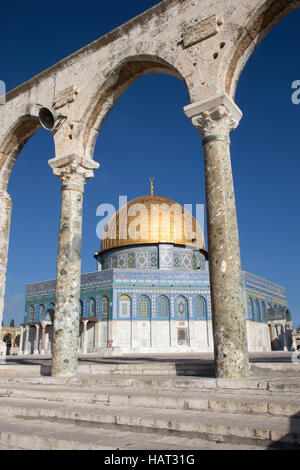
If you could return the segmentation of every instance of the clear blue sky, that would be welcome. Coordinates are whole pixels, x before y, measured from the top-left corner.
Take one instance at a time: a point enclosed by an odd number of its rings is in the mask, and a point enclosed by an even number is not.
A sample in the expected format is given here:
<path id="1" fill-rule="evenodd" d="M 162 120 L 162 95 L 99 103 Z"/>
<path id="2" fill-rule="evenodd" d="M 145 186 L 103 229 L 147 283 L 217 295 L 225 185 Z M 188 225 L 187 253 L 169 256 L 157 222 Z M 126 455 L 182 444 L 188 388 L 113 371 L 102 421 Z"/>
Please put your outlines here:
<path id="1" fill-rule="evenodd" d="M 291 103 L 292 82 L 300 77 L 300 9 L 282 21 L 264 40 L 249 60 L 239 82 L 235 100 L 245 114 L 238 129 L 232 133 L 232 161 L 235 184 L 243 269 L 285 286 L 295 326 L 300 324 L 299 176 L 300 172 L 299 143 L 300 105 L 296 106 Z M 200 136 L 185 116 L 182 109 L 189 102 L 184 83 L 172 77 L 157 75 L 150 75 L 140 79 L 123 95 L 106 120 L 97 140 L 95 158 L 102 166 L 95 174 L 95 178 L 87 183 L 84 204 L 83 255 L 82 272 L 90 272 L 97 269 L 92 255 L 99 249 L 100 242 L 96 236 L 96 207 L 103 202 L 117 205 L 119 194 L 128 196 L 128 200 L 149 192 L 148 176 L 155 176 L 155 192 L 182 203 L 204 203 L 204 170 Z M 15 1 L 2 3 L 0 39 L 1 61 L 0 79 L 5 81 L 10 90 L 66 56 L 159 2 L 148 0 L 72 1 L 59 2 Z M 35 134 L 22 151 L 13 170 L 8 189 L 13 201 L 13 207 L 4 319 L 7 325 L 13 317 L 17 323 L 23 320 L 25 288 L 26 283 L 55 278 L 60 202 L 60 182 L 51 172 L 47 161 L 55 155 L 51 134 L 41 130 Z"/>

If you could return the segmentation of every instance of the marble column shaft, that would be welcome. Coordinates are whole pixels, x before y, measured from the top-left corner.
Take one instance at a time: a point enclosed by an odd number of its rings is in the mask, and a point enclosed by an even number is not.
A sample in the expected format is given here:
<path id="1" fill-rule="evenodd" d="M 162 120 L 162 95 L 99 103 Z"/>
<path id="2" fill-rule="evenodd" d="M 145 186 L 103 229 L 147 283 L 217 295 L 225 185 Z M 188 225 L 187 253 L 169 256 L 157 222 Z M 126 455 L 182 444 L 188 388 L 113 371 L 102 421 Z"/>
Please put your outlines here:
<path id="1" fill-rule="evenodd" d="M 29 326 L 27 325 L 25 325 L 25 337 L 24 350 L 24 354 L 27 355 L 31 353 L 29 340 Z"/>
<path id="2" fill-rule="evenodd" d="M 220 95 L 214 99 L 207 102 L 194 105 L 186 108 L 187 113 L 192 119 L 193 124 L 198 128 L 203 139 L 203 146 L 205 161 L 207 228 L 212 312 L 216 373 L 216 377 L 227 378 L 240 378 L 249 376 L 249 363 L 244 302 L 241 271 L 240 250 L 230 153 L 229 132 L 237 126 L 242 115 L 240 111 L 231 99 L 226 95 Z"/>
<path id="3" fill-rule="evenodd" d="M 42 329 L 41 338 L 41 348 L 40 353 L 43 354 L 45 353 L 45 333 L 46 325 L 42 323 L 41 325 Z"/>
<path id="4" fill-rule="evenodd" d="M 78 352 L 77 347 L 78 341 L 79 319 L 80 282 L 81 272 L 81 244 L 82 222 L 83 190 L 83 183 L 77 187 L 67 184 L 62 186 L 58 255 L 57 264 L 56 287 L 53 348 L 52 375 L 75 375 L 77 371 Z"/>
<path id="5" fill-rule="evenodd" d="M 4 190 L 0 190 L 0 356 L 5 356 L 6 350 L 6 345 L 1 339 L 4 304 L 5 287 L 6 279 L 7 262 L 10 230 L 11 216 L 12 202 L 10 197 L 8 193 Z"/>
<path id="6" fill-rule="evenodd" d="M 24 328 L 21 324 L 20 328 L 21 330 L 20 337 L 19 350 L 19 354 L 22 355 L 23 353 L 23 338 L 24 332 Z"/>
<path id="7" fill-rule="evenodd" d="M 87 320 L 83 320 L 83 330 L 82 347 L 82 351 L 85 355 L 87 352 L 87 326 L 88 322 Z"/>
<path id="8" fill-rule="evenodd" d="M 40 327 L 37 323 L 35 326 L 36 330 L 35 334 L 34 349 L 34 354 L 39 354 L 39 331 Z"/>
<path id="9" fill-rule="evenodd" d="M 62 182 L 61 203 L 56 281 L 55 309 L 53 333 L 52 376 L 62 376 L 66 377 L 76 375 L 78 362 L 78 344 L 80 309 L 81 260 L 82 224 L 83 195 L 85 180 L 93 176 L 93 169 L 98 168 L 98 164 L 74 155 L 60 159 L 55 159 L 48 161 L 55 175 L 59 176 Z"/>

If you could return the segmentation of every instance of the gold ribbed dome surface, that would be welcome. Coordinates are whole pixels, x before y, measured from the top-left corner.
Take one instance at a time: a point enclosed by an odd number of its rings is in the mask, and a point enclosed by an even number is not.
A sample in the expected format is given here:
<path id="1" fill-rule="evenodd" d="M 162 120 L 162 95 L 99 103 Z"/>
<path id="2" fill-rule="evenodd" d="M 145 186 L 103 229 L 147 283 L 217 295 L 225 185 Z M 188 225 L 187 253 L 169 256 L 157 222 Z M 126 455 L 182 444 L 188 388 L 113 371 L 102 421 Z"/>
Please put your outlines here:
<path id="1" fill-rule="evenodd" d="M 184 211 L 184 207 L 165 197 L 156 195 L 146 195 L 137 198 L 131 201 L 112 216 L 104 231 L 101 246 L 101 252 L 120 247 L 124 247 L 130 245 L 168 243 L 179 245 L 185 245 L 192 246 L 200 250 L 205 250 L 205 243 L 203 233 L 199 225 L 189 212 Z"/>

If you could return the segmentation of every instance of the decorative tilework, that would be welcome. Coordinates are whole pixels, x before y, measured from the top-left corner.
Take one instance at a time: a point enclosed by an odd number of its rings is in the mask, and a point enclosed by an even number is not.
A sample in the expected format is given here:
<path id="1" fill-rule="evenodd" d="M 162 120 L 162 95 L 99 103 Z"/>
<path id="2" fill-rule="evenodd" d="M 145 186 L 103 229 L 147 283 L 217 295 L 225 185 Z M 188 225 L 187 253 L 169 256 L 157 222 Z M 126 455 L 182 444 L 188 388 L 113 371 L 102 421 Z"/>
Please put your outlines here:
<path id="1" fill-rule="evenodd" d="M 135 264 L 135 253 L 129 253 L 128 256 L 128 268 L 131 269 L 136 267 Z"/>
<path id="2" fill-rule="evenodd" d="M 176 267 L 180 267 L 180 254 L 178 252 L 174 252 L 176 253 L 173 253 L 173 266 Z"/>
<path id="3" fill-rule="evenodd" d="M 192 267 L 195 271 L 197 268 L 197 262 L 196 257 L 194 254 L 192 257 Z"/>
<path id="4" fill-rule="evenodd" d="M 148 266 L 148 253 L 137 253 L 136 256 L 136 267 L 139 268 L 147 268 Z"/>
<path id="5" fill-rule="evenodd" d="M 121 254 L 120 256 L 119 254 L 118 261 L 118 267 L 121 268 L 126 268 L 127 264 L 127 255 L 125 254 Z"/>
<path id="6" fill-rule="evenodd" d="M 151 265 L 151 267 L 157 267 L 158 265 L 158 258 L 157 253 L 153 253 L 152 251 L 150 259 Z"/>

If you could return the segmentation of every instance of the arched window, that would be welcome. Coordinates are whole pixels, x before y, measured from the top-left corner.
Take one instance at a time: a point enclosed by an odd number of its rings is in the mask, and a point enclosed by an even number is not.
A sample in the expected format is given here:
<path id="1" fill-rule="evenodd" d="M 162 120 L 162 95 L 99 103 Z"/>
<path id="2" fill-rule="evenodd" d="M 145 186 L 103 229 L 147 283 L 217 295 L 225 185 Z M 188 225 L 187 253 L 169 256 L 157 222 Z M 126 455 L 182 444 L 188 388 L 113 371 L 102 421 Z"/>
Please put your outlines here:
<path id="1" fill-rule="evenodd" d="M 41 304 L 39 306 L 39 320 L 42 321 L 45 310 L 45 306 Z"/>
<path id="2" fill-rule="evenodd" d="M 257 303 L 255 299 L 253 302 L 253 321 L 256 321 L 258 312 L 257 311 Z"/>
<path id="3" fill-rule="evenodd" d="M 157 303 L 158 311 L 158 319 L 161 320 L 169 320 L 169 301 L 167 297 L 163 296 L 159 296 L 158 299 Z"/>
<path id="4" fill-rule="evenodd" d="M 179 320 L 186 321 L 188 317 L 188 315 L 187 300 L 183 297 L 179 297 L 177 300 L 177 319 Z"/>
<path id="5" fill-rule="evenodd" d="M 253 301 L 251 297 L 248 297 L 248 317 L 249 319 L 253 319 L 254 312 L 253 307 Z"/>
<path id="6" fill-rule="evenodd" d="M 101 305 L 101 316 L 103 320 L 104 320 L 108 319 L 109 307 L 109 300 L 107 296 L 103 296 L 102 298 Z"/>
<path id="7" fill-rule="evenodd" d="M 258 299 L 256 299 L 256 321 L 260 322 L 261 320 L 261 316 L 260 303 Z"/>
<path id="8" fill-rule="evenodd" d="M 206 303 L 205 299 L 201 296 L 196 296 L 195 300 L 194 301 L 194 319 L 198 320 L 205 319 L 206 317 Z"/>
<path id="9" fill-rule="evenodd" d="M 119 316 L 123 318 L 128 318 L 130 317 L 131 305 L 130 297 L 127 295 L 122 295 L 119 300 Z"/>
<path id="10" fill-rule="evenodd" d="M 145 319 L 150 319 L 150 302 L 149 298 L 145 296 L 141 296 L 139 302 L 139 316 Z"/>
<path id="11" fill-rule="evenodd" d="M 256 322 L 260 321 L 260 304 L 258 299 L 255 299 L 253 302 L 253 321 L 257 321 Z"/>
<path id="12" fill-rule="evenodd" d="M 46 314 L 44 320 L 46 321 L 53 322 L 54 320 L 54 305 L 52 302 L 50 305 L 49 303 L 46 309 Z"/>
<path id="13" fill-rule="evenodd" d="M 84 305 L 82 300 L 80 298 L 80 317 L 83 318 L 84 316 L 84 309 L 83 305 Z"/>
<path id="14" fill-rule="evenodd" d="M 262 321 L 266 322 L 267 320 L 267 310 L 265 301 L 261 301 L 261 309 L 262 317 Z"/>
<path id="15" fill-rule="evenodd" d="M 96 307 L 96 302 L 94 298 L 90 298 L 89 301 L 88 316 L 91 317 L 95 317 Z"/>
<path id="16" fill-rule="evenodd" d="M 34 306 L 30 306 L 29 313 L 29 322 L 34 322 Z"/>
<path id="17" fill-rule="evenodd" d="M 53 323 L 54 319 L 54 311 L 53 309 L 49 309 L 47 312 L 45 320 Z"/>

